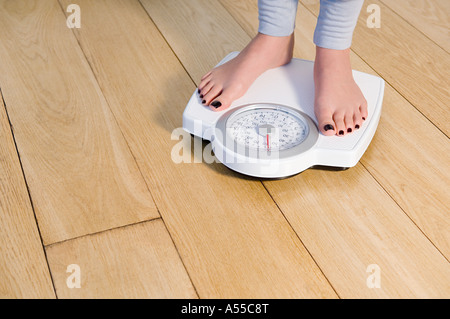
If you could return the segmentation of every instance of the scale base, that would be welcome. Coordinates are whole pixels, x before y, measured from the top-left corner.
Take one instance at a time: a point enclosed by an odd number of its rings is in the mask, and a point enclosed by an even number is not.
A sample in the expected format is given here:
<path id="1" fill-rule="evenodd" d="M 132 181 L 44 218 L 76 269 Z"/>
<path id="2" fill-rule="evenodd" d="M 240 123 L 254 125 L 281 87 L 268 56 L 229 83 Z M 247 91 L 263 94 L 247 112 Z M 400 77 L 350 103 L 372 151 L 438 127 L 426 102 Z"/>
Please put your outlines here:
<path id="1" fill-rule="evenodd" d="M 212 141 L 212 147 L 218 160 L 231 169 L 243 174 L 260 178 L 281 178 L 295 175 L 304 170 L 312 167 L 320 169 L 339 170 L 344 170 L 356 165 L 368 147 L 376 131 L 381 113 L 385 84 L 384 80 L 376 76 L 353 70 L 353 77 L 367 100 L 368 106 L 368 117 L 359 130 L 343 137 L 335 136 L 325 136 L 320 133 L 314 146 L 305 152 L 289 159 L 284 159 L 274 166 L 260 163 L 255 165 L 236 163 L 226 163 L 224 154 L 229 155 L 228 151 L 214 139 L 217 124 L 225 113 L 249 104 L 275 104 L 288 106 L 305 114 L 312 120 L 317 130 L 317 120 L 314 114 L 314 89 L 313 70 L 314 62 L 294 58 L 291 62 L 285 65 L 265 72 L 255 80 L 244 96 L 234 101 L 229 109 L 219 112 L 215 112 L 202 104 L 197 92 L 194 92 L 183 114 L 183 127 L 186 131 L 207 141 Z M 219 65 L 224 63 L 236 57 L 239 52 L 232 52 L 221 61 Z"/>

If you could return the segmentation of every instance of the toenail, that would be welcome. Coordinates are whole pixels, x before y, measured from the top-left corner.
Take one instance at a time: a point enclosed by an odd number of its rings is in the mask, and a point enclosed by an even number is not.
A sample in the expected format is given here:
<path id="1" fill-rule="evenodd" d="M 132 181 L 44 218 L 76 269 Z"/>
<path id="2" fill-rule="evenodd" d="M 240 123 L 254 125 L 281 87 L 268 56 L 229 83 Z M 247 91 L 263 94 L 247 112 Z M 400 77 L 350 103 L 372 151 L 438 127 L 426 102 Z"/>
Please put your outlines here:
<path id="1" fill-rule="evenodd" d="M 204 97 L 203 94 L 199 94 L 201 95 L 198 97 L 203 98 Z"/>
<path id="2" fill-rule="evenodd" d="M 344 131 L 342 130 L 340 130 L 339 133 L 339 135 L 344 135 Z"/>
<path id="3" fill-rule="evenodd" d="M 199 89 L 197 91 L 200 95 L 201 90 Z"/>
<path id="4" fill-rule="evenodd" d="M 365 121 L 366 120 L 365 117 L 363 117 L 361 118 Z"/>
<path id="5" fill-rule="evenodd" d="M 205 104 L 206 102 L 206 100 L 202 100 L 202 104 Z"/>
<path id="6" fill-rule="evenodd" d="M 355 129 L 359 129 L 361 127 L 359 125 L 355 125 Z"/>
<path id="7" fill-rule="evenodd" d="M 211 103 L 212 106 L 216 108 L 220 107 L 222 105 L 220 101 L 215 101 Z"/>
<path id="8" fill-rule="evenodd" d="M 351 133 L 352 131 L 351 127 L 350 129 L 349 127 L 347 130 L 348 133 Z"/>
<path id="9" fill-rule="evenodd" d="M 324 130 L 326 131 L 330 130 L 334 130 L 334 127 L 330 124 L 328 124 L 324 126 Z"/>

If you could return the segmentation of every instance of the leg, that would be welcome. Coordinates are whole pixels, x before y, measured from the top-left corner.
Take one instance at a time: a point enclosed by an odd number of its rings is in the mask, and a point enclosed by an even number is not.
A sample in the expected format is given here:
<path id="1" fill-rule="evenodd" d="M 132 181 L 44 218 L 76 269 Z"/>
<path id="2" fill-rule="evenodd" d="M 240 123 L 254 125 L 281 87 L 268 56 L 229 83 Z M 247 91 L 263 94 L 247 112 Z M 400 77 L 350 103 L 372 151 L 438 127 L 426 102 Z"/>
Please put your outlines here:
<path id="1" fill-rule="evenodd" d="M 295 24 L 296 11 L 298 2 L 295 0 L 259 0 L 258 3 L 260 24 L 257 35 L 252 40 L 240 53 L 236 58 L 212 70 L 203 76 L 199 85 L 198 91 L 204 105 L 209 105 L 212 110 L 216 111 L 220 111 L 230 106 L 232 102 L 243 95 L 258 76 L 268 69 L 277 67 L 286 64 L 292 59 L 292 55 L 294 42 L 293 32 Z"/>
<path id="2" fill-rule="evenodd" d="M 364 0 L 321 0 L 320 12 L 314 36 L 314 41 L 316 45 L 316 58 L 314 68 L 315 94 L 315 113 L 319 123 L 319 128 L 323 134 L 343 136 L 361 127 L 362 123 L 368 116 L 366 100 L 353 78 L 350 62 L 350 48 L 353 32 Z"/>

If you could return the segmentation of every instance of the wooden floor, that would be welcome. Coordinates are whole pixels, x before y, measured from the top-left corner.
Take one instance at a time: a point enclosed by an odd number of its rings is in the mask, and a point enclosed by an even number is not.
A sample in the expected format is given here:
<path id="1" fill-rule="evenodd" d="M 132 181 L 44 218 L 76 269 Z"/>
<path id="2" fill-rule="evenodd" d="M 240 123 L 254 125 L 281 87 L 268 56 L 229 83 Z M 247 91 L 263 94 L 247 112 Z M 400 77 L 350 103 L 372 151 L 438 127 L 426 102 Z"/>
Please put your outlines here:
<path id="1" fill-rule="evenodd" d="M 173 130 L 182 126 L 182 113 L 201 76 L 231 51 L 241 50 L 256 32 L 258 24 L 256 0 L 76 0 L 81 9 L 81 29 L 69 29 L 65 23 L 72 0 L 0 0 L 0 185 L 0 298 L 450 298 L 450 97 L 450 4 L 449 0 L 372 0 L 364 4 L 352 44 L 352 68 L 381 76 L 387 81 L 380 125 L 367 152 L 355 167 L 343 172 L 308 170 L 292 178 L 276 181 L 261 181 L 241 176 L 216 163 L 173 163 L 170 152 L 179 141 L 170 139 Z M 305 0 L 300 3 L 297 19 L 295 57 L 314 60 L 312 37 L 319 8 L 318 0 Z M 381 28 L 367 28 L 368 4 L 378 5 L 381 13 Z M 80 273 L 81 288 L 69 289 L 71 280 Z M 375 277 L 380 278 L 379 288 L 371 286 Z M 69 265 L 80 266 L 73 274 Z"/>

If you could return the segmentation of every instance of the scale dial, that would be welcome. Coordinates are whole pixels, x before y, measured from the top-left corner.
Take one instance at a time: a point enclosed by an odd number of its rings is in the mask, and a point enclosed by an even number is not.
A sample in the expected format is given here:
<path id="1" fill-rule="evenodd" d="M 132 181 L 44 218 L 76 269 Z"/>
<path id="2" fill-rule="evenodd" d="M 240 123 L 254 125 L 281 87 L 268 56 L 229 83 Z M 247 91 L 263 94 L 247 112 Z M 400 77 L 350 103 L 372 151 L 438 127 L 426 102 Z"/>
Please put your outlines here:
<path id="1" fill-rule="evenodd" d="M 305 120 L 299 114 L 279 106 L 277 107 L 261 107 L 245 109 L 230 116 L 227 122 L 227 132 L 234 140 L 239 145 L 255 149 L 266 149 L 272 151 L 280 151 L 289 149 L 302 143 L 307 137 L 309 132 L 309 128 Z"/>
<path id="2" fill-rule="evenodd" d="M 220 139 L 220 144 L 231 152 L 242 155 L 246 157 L 267 158 L 267 154 L 277 153 L 277 158 L 283 158 L 295 156 L 312 148 L 315 144 L 318 138 L 318 131 L 316 125 L 309 116 L 298 110 L 288 106 L 266 103 L 258 103 L 256 104 L 244 105 L 232 109 L 223 114 L 216 124 L 216 130 L 215 137 Z"/>

